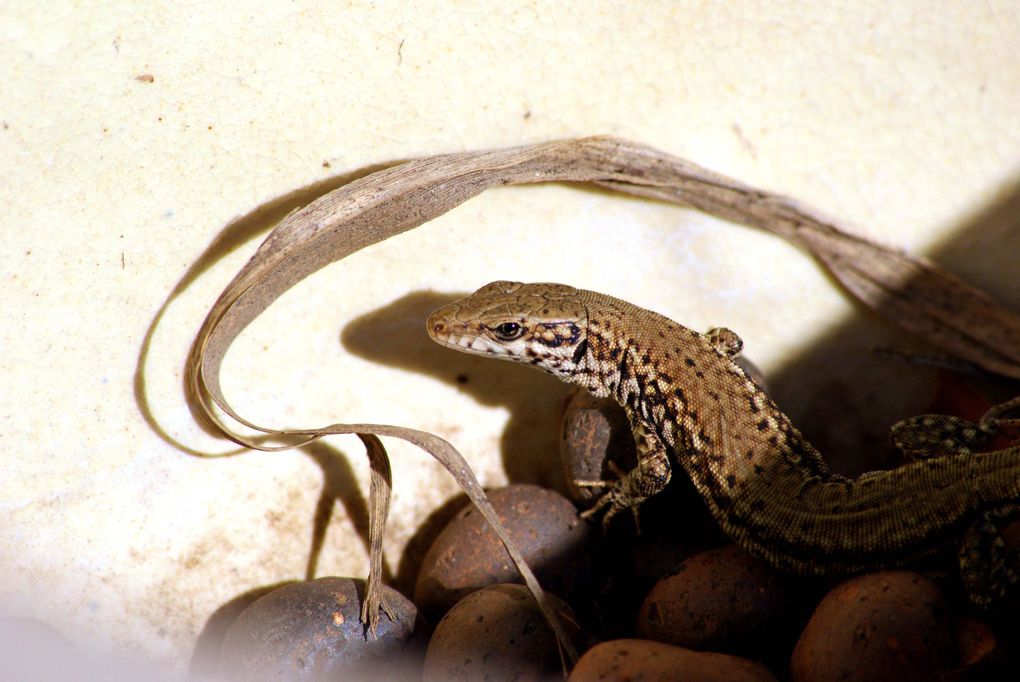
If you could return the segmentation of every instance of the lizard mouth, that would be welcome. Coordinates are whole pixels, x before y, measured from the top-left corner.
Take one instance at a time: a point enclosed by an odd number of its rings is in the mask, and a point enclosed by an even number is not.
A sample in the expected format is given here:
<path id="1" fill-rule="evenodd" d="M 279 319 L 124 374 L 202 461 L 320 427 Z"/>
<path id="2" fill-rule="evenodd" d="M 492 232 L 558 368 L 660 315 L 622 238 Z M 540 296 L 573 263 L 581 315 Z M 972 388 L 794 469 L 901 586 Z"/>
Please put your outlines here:
<path id="1" fill-rule="evenodd" d="M 446 314 L 446 309 L 440 309 L 431 315 L 428 320 L 426 326 L 427 331 L 432 340 L 444 346 L 456 349 L 468 353 L 482 355 L 509 355 L 508 351 L 494 343 L 480 333 L 466 328 L 464 324 L 451 321 L 451 316 Z"/>

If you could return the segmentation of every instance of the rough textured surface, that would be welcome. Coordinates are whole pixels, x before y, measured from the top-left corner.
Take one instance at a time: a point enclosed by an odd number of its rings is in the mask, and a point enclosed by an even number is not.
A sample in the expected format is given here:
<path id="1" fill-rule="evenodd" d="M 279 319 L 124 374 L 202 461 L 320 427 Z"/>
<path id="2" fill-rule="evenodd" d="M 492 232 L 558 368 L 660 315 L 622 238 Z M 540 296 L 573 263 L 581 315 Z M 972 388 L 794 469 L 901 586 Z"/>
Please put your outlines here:
<path id="1" fill-rule="evenodd" d="M 562 669 L 555 637 L 542 616 L 534 600 L 523 586 L 508 584 L 490 586 L 469 595 L 455 605 L 437 625 L 426 654 L 423 676 L 424 682 L 492 680 L 514 680 L 521 682 L 556 679 Z M 568 623 L 572 620 L 569 608 L 555 596 L 549 595 L 554 605 Z"/>
<path id="2" fill-rule="evenodd" d="M 588 560 L 586 552 L 592 534 L 589 525 L 580 520 L 576 510 L 567 499 L 555 492 L 531 485 L 514 485 L 489 491 L 489 498 L 501 521 L 544 586 L 560 594 L 570 593 Z M 468 594 L 488 585 L 521 580 L 499 539 L 474 507 L 468 504 L 438 535 L 423 560 L 414 593 L 414 602 L 434 623 L 456 602 Z"/>
<path id="3" fill-rule="evenodd" d="M 911 679 L 938 679 L 946 673 L 953 660 L 947 610 L 941 593 L 936 585 L 918 574 L 906 571 L 888 571 L 861 576 L 839 585 L 822 600 L 797 643 L 791 662 L 791 679 L 795 682 L 810 682 L 827 680 L 896 681 Z"/>
<path id="4" fill-rule="evenodd" d="M 365 586 L 363 582 L 345 578 L 322 578 L 314 581 L 293 583 L 276 589 L 257 600 L 241 613 L 228 632 L 223 643 L 220 675 L 238 682 L 253 680 L 304 680 L 322 682 L 344 678 L 360 679 L 376 675 L 389 679 L 412 679 L 420 663 L 420 656 L 428 635 L 426 626 L 418 620 L 417 610 L 411 602 L 388 587 L 383 595 L 394 612 L 395 620 L 382 616 L 375 636 L 366 633 L 360 614 Z"/>
<path id="5" fill-rule="evenodd" d="M 479 9 L 288 4 L 4 3 L 0 13 L 0 74 L 16 87 L 0 88 L 1 309 L 0 408 L 0 610 L 50 622 L 77 645 L 119 649 L 182 669 L 209 614 L 252 587 L 302 578 L 310 567 L 317 525 L 325 529 L 319 574 L 365 575 L 363 531 L 368 468 L 353 437 L 302 452 L 211 460 L 187 456 L 152 427 L 201 452 L 226 451 L 197 427 L 181 395 L 180 367 L 202 316 L 275 219 L 353 173 L 411 156 L 606 132 L 646 142 L 745 180 L 787 192 L 913 250 L 925 251 L 1017 304 L 1020 286 L 1015 270 L 1020 53 L 1014 0 L 877 3 L 730 2 L 723 5 L 661 1 L 634 10 L 629 3 L 517 3 Z M 350 418 L 404 424 L 434 431 L 461 447 L 487 486 L 522 481 L 560 485 L 551 447 L 562 393 L 552 381 L 428 349 L 420 323 L 435 304 L 407 297 L 430 291 L 463 292 L 495 277 L 568 281 L 646 303 L 700 329 L 723 323 L 745 336 L 781 398 L 824 451 L 855 467 L 862 437 L 883 441 L 888 424 L 918 407 L 916 372 L 870 357 L 872 347 L 902 344 L 847 301 L 806 257 L 777 240 L 664 206 L 562 187 L 489 192 L 430 225 L 364 253 L 301 284 L 248 330 L 226 360 L 226 392 L 243 414 L 270 425 L 308 426 Z M 390 443 L 395 465 L 394 509 L 386 546 L 391 568 L 428 513 L 457 492 L 436 466 L 409 448 Z M 339 342 L 354 318 L 367 319 L 360 340 L 381 358 Z M 811 418 L 838 395 L 839 419 Z M 178 297 L 155 319 L 167 296 L 197 262 Z M 155 321 L 144 366 L 137 367 L 148 329 Z"/>
<path id="6" fill-rule="evenodd" d="M 645 599 L 638 615 L 635 631 L 636 636 L 697 650 L 733 652 L 760 658 L 793 643 L 791 634 L 798 625 L 794 578 L 776 571 L 734 545 L 697 554 L 683 561 L 674 573 L 659 580 Z"/>
<path id="7" fill-rule="evenodd" d="M 620 639 L 602 643 L 592 648 L 581 657 L 571 672 L 568 682 L 671 682 L 677 680 L 698 680 L 702 682 L 773 682 L 777 679 L 761 664 L 745 659 L 724 654 L 696 651 L 652 641 L 636 639 Z"/>

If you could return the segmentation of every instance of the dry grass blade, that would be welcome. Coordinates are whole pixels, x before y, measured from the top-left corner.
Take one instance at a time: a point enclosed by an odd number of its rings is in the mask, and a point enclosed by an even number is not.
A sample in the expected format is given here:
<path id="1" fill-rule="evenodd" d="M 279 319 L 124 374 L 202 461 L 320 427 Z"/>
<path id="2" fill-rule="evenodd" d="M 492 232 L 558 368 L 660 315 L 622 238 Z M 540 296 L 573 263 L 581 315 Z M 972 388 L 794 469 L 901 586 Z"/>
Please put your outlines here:
<path id="1" fill-rule="evenodd" d="M 370 566 L 365 597 L 362 605 L 361 616 L 362 622 L 367 624 L 374 637 L 376 634 L 380 607 L 384 610 L 391 620 L 395 620 L 395 614 L 383 595 L 381 581 L 383 572 L 382 561 L 383 553 L 382 548 L 383 536 L 389 509 L 392 482 L 389 458 L 384 446 L 378 437 L 372 434 L 358 434 L 365 446 L 370 465 L 370 504 L 369 521 Z"/>
<path id="2" fill-rule="evenodd" d="M 849 291 L 882 314 L 938 346 L 992 372 L 1020 378 L 1020 317 L 995 304 L 987 295 L 923 261 L 853 235 L 836 223 L 782 196 L 758 190 L 649 147 L 610 137 L 594 137 L 516 148 L 438 156 L 412 161 L 366 176 L 328 194 L 284 218 L 215 302 L 195 339 L 186 374 L 186 384 L 202 418 L 226 437 L 245 446 L 266 450 L 292 447 L 328 434 L 361 434 L 375 465 L 387 458 L 376 436 L 398 437 L 418 445 L 442 462 L 492 524 L 565 645 L 570 647 L 558 623 L 545 606 L 538 584 L 501 527 L 467 463 L 450 444 L 431 434 L 395 426 L 367 424 L 337 424 L 317 429 L 285 430 L 266 428 L 248 422 L 231 408 L 220 387 L 220 368 L 229 346 L 245 327 L 287 289 L 311 273 L 358 250 L 415 227 L 493 186 L 553 181 L 596 182 L 612 189 L 688 206 L 731 221 L 769 230 L 805 248 L 830 270 Z M 280 445 L 267 445 L 263 438 L 238 432 L 239 425 L 279 439 Z M 372 526 L 381 532 L 385 507 L 373 507 L 379 516 Z M 378 585 L 378 569 L 374 555 L 369 584 Z M 373 476 L 373 483 L 384 486 L 381 468 Z"/>

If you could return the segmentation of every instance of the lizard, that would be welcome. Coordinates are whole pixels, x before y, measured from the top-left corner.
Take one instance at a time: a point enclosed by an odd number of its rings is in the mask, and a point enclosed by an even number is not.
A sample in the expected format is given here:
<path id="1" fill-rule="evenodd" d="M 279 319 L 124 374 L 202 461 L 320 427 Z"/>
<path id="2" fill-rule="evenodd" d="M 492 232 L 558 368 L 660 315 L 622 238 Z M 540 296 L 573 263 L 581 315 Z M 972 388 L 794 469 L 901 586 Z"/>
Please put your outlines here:
<path id="1" fill-rule="evenodd" d="M 703 334 L 655 313 L 614 297 L 561 284 L 497 281 L 432 313 L 426 329 L 433 341 L 460 351 L 518 362 L 544 370 L 601 398 L 612 397 L 625 409 L 637 445 L 638 464 L 615 480 L 582 482 L 606 489 L 585 517 L 603 510 L 603 523 L 628 507 L 636 514 L 641 502 L 666 488 L 675 463 L 688 475 L 717 523 L 735 543 L 781 570 L 806 575 L 850 574 L 911 564 L 957 545 L 963 587 L 973 603 L 984 608 L 998 601 L 1020 577 L 1008 556 L 999 529 L 1004 522 L 1020 516 L 1020 445 L 980 453 L 974 450 L 1004 425 L 1018 422 L 1001 416 L 1020 404 L 1020 397 L 990 410 L 977 424 L 942 415 L 924 415 L 899 422 L 893 430 L 894 440 L 912 459 L 902 466 L 846 478 L 831 471 L 822 457 L 767 394 L 734 361 L 744 345 L 737 334 L 722 327 Z"/>

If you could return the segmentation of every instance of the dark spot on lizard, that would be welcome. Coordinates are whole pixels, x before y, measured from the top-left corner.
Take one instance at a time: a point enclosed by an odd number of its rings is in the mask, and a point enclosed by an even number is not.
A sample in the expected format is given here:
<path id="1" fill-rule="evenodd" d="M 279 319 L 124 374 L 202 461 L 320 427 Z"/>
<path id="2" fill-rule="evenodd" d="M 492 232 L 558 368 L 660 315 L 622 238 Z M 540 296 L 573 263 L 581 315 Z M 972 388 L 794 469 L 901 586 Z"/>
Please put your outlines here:
<path id="1" fill-rule="evenodd" d="M 704 379 L 705 377 L 704 373 L 702 371 L 698 370 L 695 373 L 696 377 L 700 379 Z"/>
<path id="2" fill-rule="evenodd" d="M 733 488 L 736 483 L 736 477 L 733 473 L 726 476 L 726 483 L 729 488 Z"/>
<path id="3" fill-rule="evenodd" d="M 748 397 L 749 404 L 751 412 L 755 414 L 760 413 L 760 408 L 757 403 L 754 395 Z"/>
<path id="4" fill-rule="evenodd" d="M 768 427 L 768 420 L 762 419 L 756 424 L 756 428 L 760 431 L 765 431 Z"/>
<path id="5" fill-rule="evenodd" d="M 630 377 L 630 372 L 628 360 L 629 360 L 629 354 L 623 353 L 623 358 L 619 361 L 618 368 L 621 383 Z"/>
<path id="6" fill-rule="evenodd" d="M 577 346 L 573 354 L 572 359 L 573 364 L 577 364 L 581 362 L 587 352 L 588 346 L 588 339 L 583 339 Z"/>
<path id="7" fill-rule="evenodd" d="M 697 364 L 696 363 L 692 358 L 688 357 L 687 356 L 684 360 L 685 365 L 689 367 L 693 367 Z"/>

